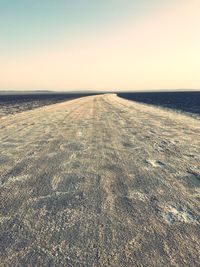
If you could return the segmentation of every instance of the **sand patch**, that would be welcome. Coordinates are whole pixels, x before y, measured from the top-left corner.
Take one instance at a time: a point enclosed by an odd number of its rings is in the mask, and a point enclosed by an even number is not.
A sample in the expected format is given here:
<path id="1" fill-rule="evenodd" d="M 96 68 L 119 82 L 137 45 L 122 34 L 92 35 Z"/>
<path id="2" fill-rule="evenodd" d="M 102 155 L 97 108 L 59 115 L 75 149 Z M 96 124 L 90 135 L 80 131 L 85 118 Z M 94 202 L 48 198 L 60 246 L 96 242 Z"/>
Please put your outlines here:
<path id="1" fill-rule="evenodd" d="M 135 199 L 143 201 L 147 201 L 148 198 L 147 198 L 146 194 L 142 193 L 138 191 L 130 191 L 129 194 L 129 198 L 131 199 Z"/>
<path id="2" fill-rule="evenodd" d="M 162 168 L 166 165 L 164 163 L 158 160 L 152 160 L 151 159 L 143 161 L 149 166 L 156 168 L 158 167 Z"/>
<path id="3" fill-rule="evenodd" d="M 197 222 L 193 213 L 185 208 L 178 206 L 180 207 L 171 206 L 169 206 L 165 208 L 164 218 L 167 222 L 171 224 L 176 223 L 181 223 L 179 222 L 186 223 L 195 223 Z"/>
<path id="4" fill-rule="evenodd" d="M 59 184 L 61 180 L 60 176 L 55 175 L 52 179 L 51 184 L 53 190 L 57 190 Z"/>
<path id="5" fill-rule="evenodd" d="M 30 177 L 29 175 L 17 175 L 19 176 L 14 176 L 9 178 L 7 182 L 6 183 L 5 182 L 6 186 L 10 186 L 14 183 L 22 183 L 28 180 Z"/>

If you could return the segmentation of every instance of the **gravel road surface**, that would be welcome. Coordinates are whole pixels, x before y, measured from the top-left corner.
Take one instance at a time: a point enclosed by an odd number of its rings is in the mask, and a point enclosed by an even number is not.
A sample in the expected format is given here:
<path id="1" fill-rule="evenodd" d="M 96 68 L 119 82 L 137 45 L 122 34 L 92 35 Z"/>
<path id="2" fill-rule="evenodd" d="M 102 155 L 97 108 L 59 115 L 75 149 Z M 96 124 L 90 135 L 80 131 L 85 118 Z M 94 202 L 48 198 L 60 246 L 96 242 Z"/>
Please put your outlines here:
<path id="1" fill-rule="evenodd" d="M 138 266 L 187 266 L 199 266 L 200 230 L 200 121 L 194 118 L 159 108 L 122 99 L 113 94 L 91 96 L 35 109 L 9 116 L 0 119 L 0 266 L 111 266 L 115 267 Z"/>

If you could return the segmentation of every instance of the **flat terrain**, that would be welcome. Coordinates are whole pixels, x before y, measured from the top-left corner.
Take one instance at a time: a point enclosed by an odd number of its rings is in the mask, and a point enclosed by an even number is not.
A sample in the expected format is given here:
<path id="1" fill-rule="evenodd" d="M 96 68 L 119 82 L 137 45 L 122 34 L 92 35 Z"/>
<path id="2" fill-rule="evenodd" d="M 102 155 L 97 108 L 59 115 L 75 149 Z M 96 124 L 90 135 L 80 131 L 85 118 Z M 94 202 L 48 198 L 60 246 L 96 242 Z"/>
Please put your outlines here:
<path id="1" fill-rule="evenodd" d="M 113 94 L 92 96 L 39 108 L 9 116 L 0 119 L 0 262 L 1 266 L 126 266 L 191 266 L 199 266 L 200 232 L 200 120 L 158 108 L 122 99 Z"/>
<path id="2" fill-rule="evenodd" d="M 168 92 L 170 91 L 166 92 L 131 92 L 119 93 L 118 96 L 122 97 L 129 100 L 133 100 L 139 102 L 147 104 L 151 104 L 162 107 L 175 110 L 180 113 L 181 112 L 187 113 L 191 116 L 196 117 L 200 116 L 200 91 L 178 91 Z"/>
<path id="3" fill-rule="evenodd" d="M 12 92 L 7 91 L 2 93 L 0 90 L 0 118 L 13 114 L 29 110 L 36 109 L 36 108 L 61 102 L 66 101 L 85 96 L 87 96 L 87 94 L 81 93 L 83 94 L 77 93 L 60 93 L 52 92 L 40 93 L 36 91 L 30 92 L 31 93 L 26 92 L 22 93 L 20 91 Z"/>

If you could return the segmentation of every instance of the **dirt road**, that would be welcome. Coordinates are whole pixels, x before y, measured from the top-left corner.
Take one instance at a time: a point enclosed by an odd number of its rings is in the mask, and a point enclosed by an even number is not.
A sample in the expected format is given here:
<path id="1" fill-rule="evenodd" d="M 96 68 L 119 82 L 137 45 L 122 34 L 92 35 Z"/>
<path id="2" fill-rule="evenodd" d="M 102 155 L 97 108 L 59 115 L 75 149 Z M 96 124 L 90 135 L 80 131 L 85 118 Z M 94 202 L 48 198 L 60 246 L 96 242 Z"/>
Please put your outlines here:
<path id="1" fill-rule="evenodd" d="M 148 266 L 199 266 L 200 232 L 200 210 L 199 206 L 200 194 L 200 121 L 192 118 L 159 108 L 153 107 L 122 99 L 113 94 L 87 97 L 36 109 L 0 119 L 0 262 L 1 266 Z"/>

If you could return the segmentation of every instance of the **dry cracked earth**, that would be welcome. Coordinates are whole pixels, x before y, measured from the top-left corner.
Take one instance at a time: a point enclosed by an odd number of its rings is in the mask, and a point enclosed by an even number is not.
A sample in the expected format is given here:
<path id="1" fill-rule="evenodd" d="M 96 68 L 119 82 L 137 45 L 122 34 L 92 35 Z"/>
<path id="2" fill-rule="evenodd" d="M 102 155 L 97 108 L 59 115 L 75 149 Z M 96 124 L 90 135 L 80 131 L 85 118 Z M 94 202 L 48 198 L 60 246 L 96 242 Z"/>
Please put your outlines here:
<path id="1" fill-rule="evenodd" d="M 113 94 L 86 97 L 0 118 L 0 266 L 138 266 L 199 266 L 200 232 L 200 210 L 199 206 L 200 194 L 200 120 L 159 108 L 122 99 Z"/>

